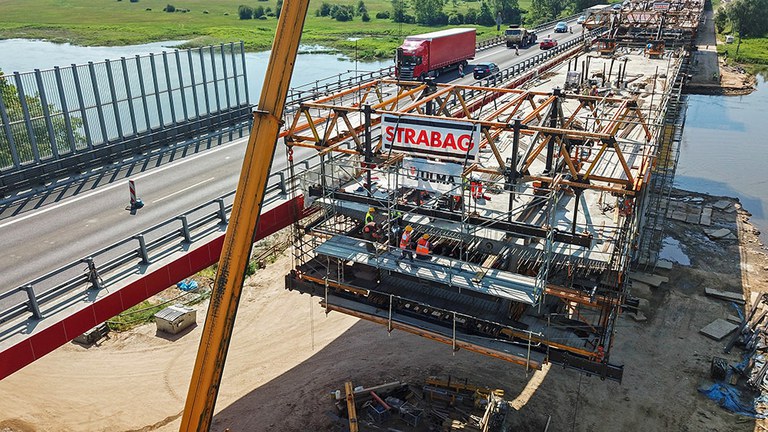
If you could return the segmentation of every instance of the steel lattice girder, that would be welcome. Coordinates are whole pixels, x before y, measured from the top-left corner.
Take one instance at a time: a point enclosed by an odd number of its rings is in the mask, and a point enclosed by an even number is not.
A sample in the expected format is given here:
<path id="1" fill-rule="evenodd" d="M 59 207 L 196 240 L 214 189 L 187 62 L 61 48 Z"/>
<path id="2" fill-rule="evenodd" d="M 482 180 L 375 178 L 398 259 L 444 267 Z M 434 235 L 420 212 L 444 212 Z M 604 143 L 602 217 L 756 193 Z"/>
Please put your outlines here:
<path id="1" fill-rule="evenodd" d="M 521 172 L 529 170 L 534 159 L 554 140 L 558 161 L 571 176 L 563 184 L 632 195 L 638 192 L 646 180 L 655 154 L 654 131 L 634 99 L 548 93 L 528 90 L 441 84 L 432 86 L 424 83 L 376 80 L 302 105 L 285 135 L 287 145 L 310 147 L 322 152 L 335 151 L 362 154 L 361 134 L 365 131 L 361 113 L 363 104 L 370 102 L 373 114 L 371 128 L 379 125 L 383 114 L 414 117 L 462 119 L 482 126 L 481 148 L 487 146 L 493 151 L 497 166 L 478 168 L 479 171 L 502 173 L 509 169 L 494 142 L 503 134 L 512 132 L 513 118 L 521 118 L 521 135 L 530 139 L 531 151 Z M 548 116 L 545 112 L 554 109 L 556 104 L 560 110 L 555 128 L 545 125 Z M 550 183 L 555 179 L 551 176 L 534 174 L 523 177 L 523 181 L 543 181 Z M 626 137 L 638 124 L 642 129 L 639 139 L 633 140 Z M 613 165 L 622 167 L 613 174 L 597 172 Z M 352 140 L 355 144 L 356 150 L 342 149 L 340 144 Z M 571 111 L 566 118 L 562 106 L 570 107 Z M 628 163 L 628 155 L 634 158 L 634 164 Z M 495 106 L 493 110 L 484 112 L 489 105 Z M 590 153 L 586 161 L 582 153 Z M 592 149 L 598 149 L 593 158 Z"/>

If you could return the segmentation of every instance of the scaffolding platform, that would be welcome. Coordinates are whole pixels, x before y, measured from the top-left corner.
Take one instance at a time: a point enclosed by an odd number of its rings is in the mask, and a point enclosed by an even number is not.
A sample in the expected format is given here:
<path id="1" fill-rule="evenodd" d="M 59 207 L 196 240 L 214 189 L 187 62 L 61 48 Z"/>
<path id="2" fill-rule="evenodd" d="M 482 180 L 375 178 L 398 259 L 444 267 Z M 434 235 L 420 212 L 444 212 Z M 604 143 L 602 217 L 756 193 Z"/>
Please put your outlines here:
<path id="1" fill-rule="evenodd" d="M 430 261 L 417 259 L 412 262 L 399 259 L 400 251 L 396 250 L 377 253 L 371 253 L 366 250 L 366 242 L 356 239 L 338 235 L 329 239 L 315 249 L 316 254 L 368 265 L 379 269 L 398 273 L 457 288 L 470 290 L 490 296 L 530 305 L 534 304 L 536 300 L 535 286 L 536 278 L 495 269 L 488 269 L 462 261 L 442 256 L 432 256 Z"/>

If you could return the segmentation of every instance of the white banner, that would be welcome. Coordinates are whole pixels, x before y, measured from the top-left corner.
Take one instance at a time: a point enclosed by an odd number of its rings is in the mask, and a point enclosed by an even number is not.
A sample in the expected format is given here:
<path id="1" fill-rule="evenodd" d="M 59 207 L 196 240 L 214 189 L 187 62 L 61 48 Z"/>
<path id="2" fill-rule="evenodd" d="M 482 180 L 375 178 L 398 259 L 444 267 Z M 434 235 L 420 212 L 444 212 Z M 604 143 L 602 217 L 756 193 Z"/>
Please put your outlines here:
<path id="1" fill-rule="evenodd" d="M 403 168 L 403 175 L 399 178 L 400 185 L 416 189 L 442 193 L 446 193 L 453 190 L 456 193 L 460 193 L 462 181 L 462 165 L 457 163 L 447 163 L 434 161 L 418 158 L 411 158 L 405 157 L 402 162 Z"/>
<path id="2" fill-rule="evenodd" d="M 420 156 L 463 161 L 468 159 L 472 162 L 477 154 L 480 141 L 480 125 L 466 121 L 437 119 L 386 114 L 382 116 L 381 127 L 382 145 L 383 151 L 387 152 L 391 150 Z"/>

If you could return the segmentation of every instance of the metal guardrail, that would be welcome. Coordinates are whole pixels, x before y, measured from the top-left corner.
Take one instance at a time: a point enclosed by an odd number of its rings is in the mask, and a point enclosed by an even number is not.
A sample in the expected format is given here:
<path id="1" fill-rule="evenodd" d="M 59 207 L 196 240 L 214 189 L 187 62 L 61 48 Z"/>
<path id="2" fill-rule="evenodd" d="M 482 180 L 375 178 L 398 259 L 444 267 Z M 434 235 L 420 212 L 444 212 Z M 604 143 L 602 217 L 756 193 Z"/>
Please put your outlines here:
<path id="1" fill-rule="evenodd" d="M 228 222 L 228 214 L 232 206 L 231 201 L 236 193 L 232 191 L 111 245 L 105 247 L 91 254 L 38 277 L 22 285 L 0 295 L 0 302 L 16 302 L 11 306 L 0 311 L 0 325 L 29 313 L 36 319 L 44 319 L 44 313 L 40 308 L 60 298 L 65 294 L 84 287 L 88 290 L 99 290 L 105 287 L 102 276 L 110 273 L 109 280 L 115 280 L 128 275 L 139 265 L 147 265 L 172 253 L 185 245 L 189 245 Z M 542 53 L 517 65 L 505 69 L 493 77 L 481 81 L 493 85 L 517 76 L 528 68 L 535 66 L 584 41 L 586 37 L 577 38 Z M 267 193 L 272 195 L 272 200 L 279 196 L 286 197 L 296 186 L 295 179 L 286 179 L 284 172 L 276 172 L 269 175 Z M 309 160 L 297 163 L 309 170 L 319 165 L 310 166 Z M 294 93 L 293 104 L 302 100 L 301 91 Z M 356 85 L 358 82 L 340 81 L 344 85 Z M 103 261 L 97 266 L 96 260 Z M 600 31 L 595 29 L 590 35 Z M 369 79 L 374 76 L 374 72 L 369 75 Z M 85 264 L 85 271 L 80 269 Z"/>
<path id="2" fill-rule="evenodd" d="M 89 255 L 58 268 L 0 295 L 0 303 L 9 302 L 14 303 L 0 312 L 0 324 L 19 318 L 28 313 L 35 319 L 44 319 L 44 313 L 42 308 L 60 299 L 64 294 L 85 288 L 86 292 L 105 288 L 103 277 L 109 274 L 108 281 L 114 281 L 133 273 L 136 266 L 147 265 L 165 257 L 182 247 L 190 245 L 226 224 L 232 207 L 235 191 L 232 191 L 122 240 L 98 250 Z M 297 187 L 296 182 L 286 178 L 284 172 L 275 172 L 269 176 L 266 194 L 271 197 L 265 202 L 270 202 L 278 198 L 284 198 Z M 313 169 L 320 164 L 311 165 L 307 159 L 297 164 L 307 170 Z"/>
<path id="3" fill-rule="evenodd" d="M 538 54 L 519 63 L 504 69 L 493 75 L 476 81 L 475 85 L 487 87 L 494 87 L 528 71 L 531 68 L 543 63 L 552 58 L 581 44 L 603 31 L 600 29 L 595 29 L 579 37 L 572 39 Z M 469 92 L 470 97 L 474 94 L 474 90 Z"/>

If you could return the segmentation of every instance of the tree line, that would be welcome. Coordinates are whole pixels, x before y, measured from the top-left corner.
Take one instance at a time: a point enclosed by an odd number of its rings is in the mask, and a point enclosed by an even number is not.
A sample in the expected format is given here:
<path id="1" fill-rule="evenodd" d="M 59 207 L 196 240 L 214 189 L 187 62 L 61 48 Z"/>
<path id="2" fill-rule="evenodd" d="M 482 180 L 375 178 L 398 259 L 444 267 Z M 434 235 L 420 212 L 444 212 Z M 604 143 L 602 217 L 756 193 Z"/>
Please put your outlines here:
<path id="1" fill-rule="evenodd" d="M 723 33 L 728 25 L 730 24 L 732 32 L 742 37 L 759 37 L 768 34 L 768 0 L 734 0 L 721 6 L 715 15 L 715 25 L 719 33 Z"/>

